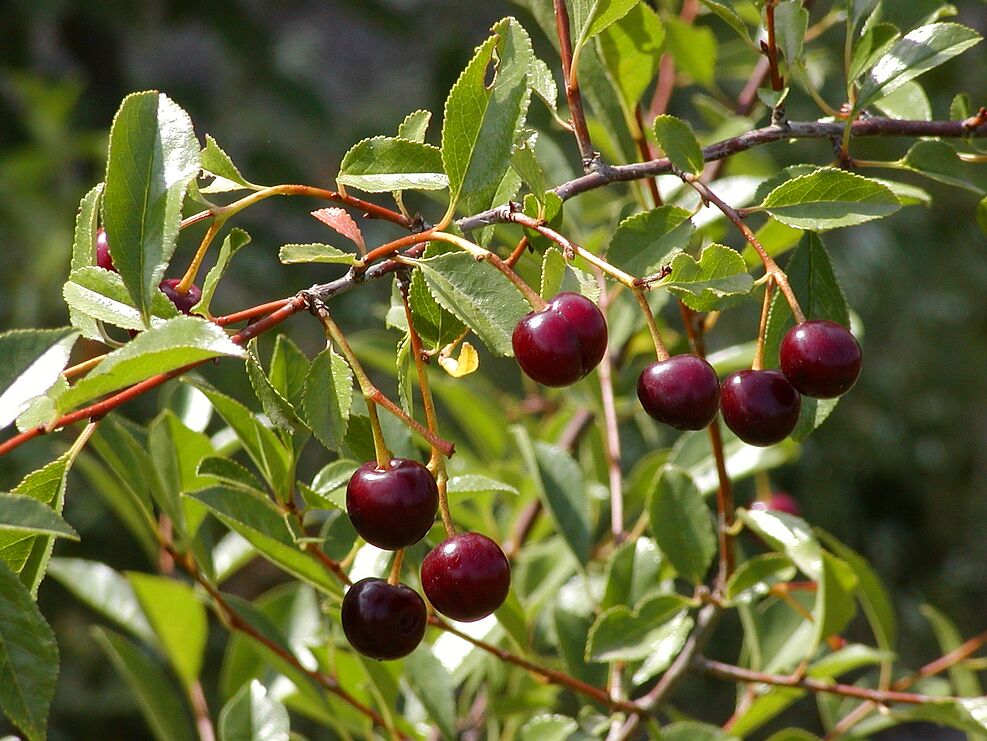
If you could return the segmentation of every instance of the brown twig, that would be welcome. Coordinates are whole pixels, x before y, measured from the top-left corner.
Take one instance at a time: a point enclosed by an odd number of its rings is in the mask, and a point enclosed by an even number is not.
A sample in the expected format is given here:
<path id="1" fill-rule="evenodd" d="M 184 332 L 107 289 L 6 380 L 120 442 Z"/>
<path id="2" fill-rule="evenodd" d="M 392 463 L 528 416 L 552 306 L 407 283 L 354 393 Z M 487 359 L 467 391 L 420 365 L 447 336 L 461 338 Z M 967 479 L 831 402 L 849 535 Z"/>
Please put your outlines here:
<path id="1" fill-rule="evenodd" d="M 554 0 L 554 9 L 559 40 L 565 90 L 573 128 L 584 169 L 588 172 L 593 168 L 598 156 L 593 148 L 588 129 L 578 83 L 578 71 L 572 67 L 573 53 L 568 12 L 564 0 Z"/>
<path id="2" fill-rule="evenodd" d="M 746 682 L 805 689 L 812 692 L 832 694 L 872 701 L 879 704 L 897 703 L 914 704 L 941 703 L 950 699 L 946 697 L 932 696 L 889 690 L 882 690 L 830 682 L 797 675 L 790 676 L 765 673 L 708 659 L 704 657 L 696 657 L 693 662 L 693 668 L 704 675 L 735 682 Z"/>
<path id="3" fill-rule="evenodd" d="M 604 423 L 604 455 L 608 473 L 611 516 L 611 530 L 616 543 L 622 543 L 627 534 L 624 525 L 623 486 L 623 476 L 621 468 L 621 448 L 613 385 L 613 349 L 608 342 L 598 367 L 598 374 Z M 603 272 L 597 270 L 597 279 L 601 292 L 599 305 L 600 310 L 605 317 L 609 304 L 609 296 Z"/>

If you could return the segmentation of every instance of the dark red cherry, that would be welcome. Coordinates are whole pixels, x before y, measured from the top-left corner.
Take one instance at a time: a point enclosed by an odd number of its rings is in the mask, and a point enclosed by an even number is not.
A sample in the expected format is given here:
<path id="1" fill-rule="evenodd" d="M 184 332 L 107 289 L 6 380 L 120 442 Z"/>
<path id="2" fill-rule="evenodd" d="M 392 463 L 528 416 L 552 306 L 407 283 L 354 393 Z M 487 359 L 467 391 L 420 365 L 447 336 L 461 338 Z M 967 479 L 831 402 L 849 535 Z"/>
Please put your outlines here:
<path id="1" fill-rule="evenodd" d="M 442 542 L 424 558 L 421 569 L 421 581 L 423 590 L 430 603 L 442 614 L 455 620 L 467 622 L 481 619 L 491 614 L 502 605 L 508 594 L 511 578 L 510 565 L 505 555 L 495 541 L 481 534 L 472 532 L 453 536 Z"/>
<path id="2" fill-rule="evenodd" d="M 801 516 L 801 509 L 797 500 L 787 493 L 781 491 L 772 493 L 769 499 L 765 500 L 755 500 L 750 507 L 751 510 L 769 511 L 778 511 L 797 516 Z"/>
<path id="3" fill-rule="evenodd" d="M 428 531 L 434 522 L 438 507 L 438 492 L 435 479 L 425 466 L 415 460 L 392 458 L 385 469 L 380 469 L 375 461 L 366 463 L 356 470 L 348 482 L 346 496 L 347 511 L 355 529 L 366 541 L 382 549 L 395 550 L 416 544 Z"/>
<path id="4" fill-rule="evenodd" d="M 95 241 L 96 247 L 96 263 L 99 267 L 112 272 L 117 272 L 112 260 L 109 249 L 108 241 L 105 229 L 101 227 L 97 229 Z"/>
<path id="5" fill-rule="evenodd" d="M 638 398 L 646 412 L 656 420 L 675 428 L 685 430 L 698 430 L 704 428 L 713 420 L 719 407 L 720 385 L 714 369 L 706 360 L 696 355 L 683 354 L 650 364 L 640 374 L 637 385 Z"/>
<path id="6" fill-rule="evenodd" d="M 398 659 L 411 653 L 419 644 L 424 636 L 427 623 L 427 610 L 424 602 L 417 592 L 402 584 L 392 585 L 380 578 L 365 578 L 352 585 L 344 596 L 341 607 L 341 623 L 347 639 L 356 650 L 368 657 L 381 660 Z"/>
<path id="7" fill-rule="evenodd" d="M 781 441 L 793 431 L 798 421 L 801 407 L 801 397 L 781 372 L 773 370 L 743 370 L 731 374 L 724 379 L 721 390 L 721 407 L 725 423 L 742 441 L 755 446 L 768 446 Z"/>
<path id="8" fill-rule="evenodd" d="M 520 321 L 513 332 L 512 343 L 517 362 L 526 375 L 543 385 L 557 387 L 571 385 L 589 373 L 601 360 L 607 346 L 607 328 L 605 319 L 596 304 L 579 294 L 564 292 L 554 297 L 542 311 L 530 313 Z"/>
<path id="9" fill-rule="evenodd" d="M 201 299 L 201 289 L 192 283 L 186 293 L 179 293 L 176 289 L 181 279 L 173 278 L 163 280 L 159 285 L 159 288 L 169 299 L 182 314 L 190 314 L 192 309 Z"/>
<path id="10" fill-rule="evenodd" d="M 861 349 L 851 332 L 841 324 L 827 320 L 812 320 L 797 325 L 787 332 L 780 345 L 780 364 L 783 372 L 793 386 L 802 394 L 816 398 L 833 398 L 842 395 L 853 386 L 859 374 L 861 365 Z"/>

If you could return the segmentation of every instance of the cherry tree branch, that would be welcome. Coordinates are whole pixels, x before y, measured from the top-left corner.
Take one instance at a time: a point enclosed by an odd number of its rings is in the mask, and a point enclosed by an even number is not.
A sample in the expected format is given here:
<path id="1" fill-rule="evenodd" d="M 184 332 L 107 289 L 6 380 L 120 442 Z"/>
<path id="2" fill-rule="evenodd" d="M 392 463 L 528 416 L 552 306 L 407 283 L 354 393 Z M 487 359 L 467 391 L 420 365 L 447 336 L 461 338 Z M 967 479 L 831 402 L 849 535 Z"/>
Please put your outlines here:
<path id="1" fill-rule="evenodd" d="M 851 137 L 930 137 L 955 138 L 987 136 L 987 110 L 982 109 L 980 113 L 963 121 L 916 121 L 874 117 L 855 121 L 850 127 Z M 829 139 L 842 136 L 845 124 L 841 122 L 789 122 L 783 126 L 768 126 L 709 145 L 702 150 L 705 162 L 720 160 L 757 147 L 781 141 L 800 139 Z M 647 162 L 613 166 L 599 166 L 592 172 L 561 184 L 553 191 L 564 200 L 611 183 L 632 181 L 672 172 L 671 162 L 666 158 L 658 158 Z M 504 221 L 501 206 L 457 220 L 457 226 L 465 232 Z"/>
<path id="2" fill-rule="evenodd" d="M 592 146 L 577 79 L 577 70 L 573 66 L 573 53 L 568 12 L 565 0 L 554 0 L 554 9 L 559 40 L 565 90 L 572 121 L 573 132 L 577 141 L 584 169 L 589 170 L 597 160 L 597 155 Z"/>

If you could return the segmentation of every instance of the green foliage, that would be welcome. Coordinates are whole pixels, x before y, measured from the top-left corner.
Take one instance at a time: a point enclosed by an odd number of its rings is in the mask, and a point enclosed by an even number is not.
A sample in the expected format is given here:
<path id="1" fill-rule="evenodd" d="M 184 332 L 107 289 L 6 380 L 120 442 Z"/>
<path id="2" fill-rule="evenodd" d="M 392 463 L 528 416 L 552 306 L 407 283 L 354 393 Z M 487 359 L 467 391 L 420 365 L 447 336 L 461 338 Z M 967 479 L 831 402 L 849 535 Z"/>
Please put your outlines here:
<path id="1" fill-rule="evenodd" d="M 925 721 L 981 736 L 987 732 L 979 662 L 951 654 L 969 647 L 955 621 L 932 607 L 921 608 L 944 661 L 944 677 L 914 677 L 898 658 L 900 626 L 885 569 L 799 516 L 745 506 L 753 477 L 761 497 L 796 468 L 803 443 L 829 416 L 859 416 L 865 404 L 806 398 L 792 436 L 766 449 L 749 445 L 721 426 L 678 434 L 643 415 L 633 392 L 637 372 L 664 351 L 706 353 L 720 375 L 758 363 L 777 368 L 781 340 L 799 314 L 859 328 L 837 272 L 854 276 L 853 296 L 866 295 L 867 250 L 831 256 L 819 233 L 893 217 L 905 205 L 937 206 L 940 183 L 983 198 L 976 91 L 953 98 L 949 121 L 933 121 L 940 102 L 916 79 L 980 42 L 979 33 L 944 18 L 952 9 L 934 0 L 903 4 L 851 0 L 827 13 L 795 1 L 736 3 L 702 0 L 697 17 L 673 4 L 620 0 L 570 0 L 565 107 L 560 109 L 557 64 L 534 55 L 546 46 L 512 16 L 496 22 L 445 96 L 440 131 L 429 132 L 433 112 L 416 110 L 386 132 L 358 140 L 340 158 L 335 188 L 255 185 L 210 134 L 200 143 L 190 115 L 160 91 L 126 96 L 110 127 L 105 180 L 82 196 L 74 228 L 62 236 L 60 328 L 0 332 L 0 426 L 18 425 L 0 451 L 81 422 L 87 425 L 68 451 L 51 449 L 0 503 L 0 706 L 27 739 L 44 739 L 58 671 L 56 639 L 34 601 L 46 572 L 95 615 L 129 635 L 95 627 L 93 634 L 157 739 L 193 739 L 210 723 L 219 739 L 287 740 L 316 725 L 333 737 L 582 739 L 599 738 L 727 739 L 748 737 L 769 723 L 808 725 L 799 698 L 815 693 L 823 733 L 858 717 L 861 737 L 892 724 Z M 376 663 L 355 653 L 340 625 L 342 594 L 357 579 L 388 576 L 423 592 L 422 560 L 452 530 L 485 533 L 504 546 L 512 571 L 509 595 L 487 618 L 462 626 L 435 615 L 423 644 L 398 662 Z M 348 480 L 363 462 L 391 455 L 427 463 L 440 491 L 441 516 L 423 540 L 393 556 L 364 542 L 346 512 Z M 565 390 L 546 390 L 517 373 L 512 335 L 520 319 L 560 292 L 581 293 L 605 312 L 607 349 L 599 369 Z M 269 196 L 301 195 L 333 201 L 311 215 L 359 248 L 345 251 L 286 227 L 276 257 L 325 283 L 293 283 L 295 298 L 270 306 L 279 283 L 234 290 L 239 271 L 255 272 L 271 235 L 232 228 L 216 248 L 227 221 Z M 123 573 L 79 550 L 50 561 L 53 548 L 86 548 L 95 523 L 112 532 L 117 519 L 145 557 Z M 209 267 L 193 317 L 182 315 L 158 286 L 172 262 L 175 277 Z M 689 671 L 742 685 L 732 709 L 721 698 L 690 704 L 680 682 Z M 710 664 L 702 654 L 721 621 L 742 627 L 743 645 L 726 652 L 737 665 Z M 557 343 L 582 357 L 592 349 L 583 323 L 562 318 Z M 553 3 L 522 1 L 558 50 Z M 785 147 L 788 134 L 835 143 L 838 168 L 816 149 Z M 876 166 L 933 180 L 929 187 L 859 175 Z M 99 228 L 107 230 L 115 271 L 96 265 Z M 293 315 L 300 340 L 261 337 Z M 62 508 L 89 489 L 97 515 Z M 889 703 L 874 688 L 916 691 L 911 703 Z M 805 728 L 775 731 L 771 741 L 819 738 Z M 226 318 L 212 315 L 218 299 L 248 303 Z M 756 296 L 773 290 L 757 337 Z M 878 700 L 887 711 L 866 718 L 860 699 Z M 211 226 L 194 234 L 186 255 L 183 232 L 202 221 Z M 352 331 L 357 319 L 397 333 Z M 122 406 L 162 384 L 154 401 Z M 838 45 L 824 31 L 845 22 Z M 983 230 L 986 200 L 972 206 Z M 532 93 L 546 104 L 529 113 Z M 704 722 L 731 717 L 725 729 Z M 305 325 L 306 309 L 323 320 Z"/>

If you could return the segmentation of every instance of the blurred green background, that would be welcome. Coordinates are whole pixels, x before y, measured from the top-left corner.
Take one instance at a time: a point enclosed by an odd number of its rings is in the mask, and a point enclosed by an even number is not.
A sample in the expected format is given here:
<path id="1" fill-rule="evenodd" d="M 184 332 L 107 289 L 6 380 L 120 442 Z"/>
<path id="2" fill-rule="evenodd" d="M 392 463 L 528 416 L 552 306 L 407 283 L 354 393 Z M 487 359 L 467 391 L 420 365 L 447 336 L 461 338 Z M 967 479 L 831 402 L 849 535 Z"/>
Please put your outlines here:
<path id="1" fill-rule="evenodd" d="M 434 136 L 445 93 L 494 20 L 509 13 L 519 14 L 544 52 L 548 45 L 519 7 L 495 0 L 312 0 L 278 4 L 256 0 L 147 0 L 5 0 L 0 15 L 0 327 L 59 326 L 67 321 L 60 288 L 67 274 L 74 216 L 80 196 L 101 178 L 107 127 L 122 97 L 131 90 L 162 89 L 190 113 L 200 136 L 210 132 L 254 182 L 329 185 L 347 146 L 364 136 L 392 132 L 407 113 L 421 107 L 435 111 Z M 800 462 L 774 473 L 774 484 L 798 497 L 809 520 L 836 534 L 871 559 L 896 596 L 904 660 L 914 667 L 936 656 L 936 646 L 917 606 L 928 601 L 954 618 L 964 636 L 987 627 L 987 249 L 987 238 L 974 226 L 975 194 L 906 176 L 934 195 L 934 206 L 906 208 L 890 219 L 828 236 L 828 244 L 849 299 L 864 324 L 865 371 L 855 391 L 807 444 Z M 144 738 L 132 699 L 87 636 L 91 616 L 50 579 L 41 590 L 41 607 L 56 629 L 62 654 L 61 678 L 50 728 L 52 739 Z M 227 312 L 280 297 L 337 275 L 332 270 L 276 266 L 276 247 L 288 241 L 318 241 L 320 227 L 306 214 L 317 204 L 283 199 L 249 210 L 239 222 L 255 239 L 238 259 L 214 309 Z M 70 483 L 67 517 L 83 536 L 83 544 L 59 552 L 102 557 L 117 568 L 150 568 L 98 499 L 75 477 Z M 937 118 L 944 118 L 954 92 L 970 92 L 976 105 L 987 104 L 987 48 L 983 45 L 922 79 Z M 51 456 L 63 439 L 35 442 L 0 461 L 4 489 Z M 377 288 L 346 296 L 339 311 L 346 326 L 380 322 L 387 295 Z M 800 156 L 828 161 L 828 144 L 772 147 L 769 155 L 783 166 Z M 960 21 L 987 32 L 987 7 L 982 0 L 956 1 Z M 891 159 L 902 155 L 908 143 L 892 140 L 861 145 L 862 157 Z M 725 326 L 710 339 L 715 347 L 750 337 L 750 323 Z M 819 45 L 835 56 L 842 46 L 841 29 L 823 35 Z M 817 115 L 796 92 L 789 109 L 793 118 Z M 675 93 L 673 112 L 690 117 L 688 90 Z M 183 236 L 175 260 L 190 255 L 201 232 Z M 366 235 L 370 244 L 393 233 L 371 224 Z M 318 339 L 289 326 L 307 350 Z M 621 392 L 630 393 L 632 377 L 620 378 Z M 724 90 L 735 93 L 739 83 L 725 79 Z M 831 100 L 839 99 L 837 86 L 826 86 Z"/>

